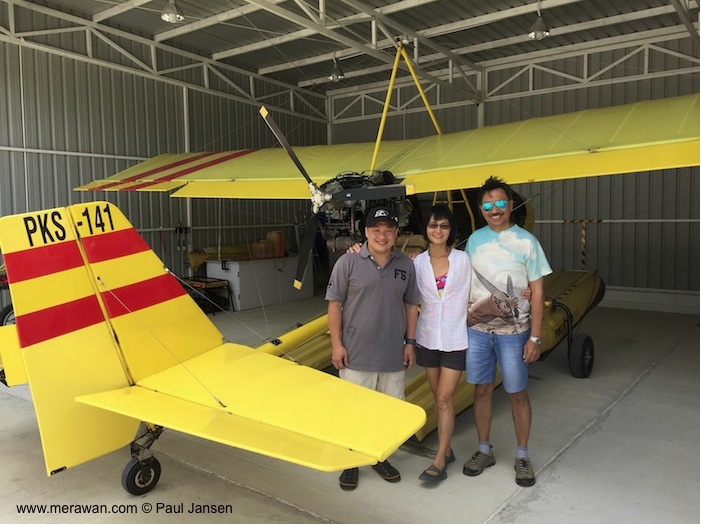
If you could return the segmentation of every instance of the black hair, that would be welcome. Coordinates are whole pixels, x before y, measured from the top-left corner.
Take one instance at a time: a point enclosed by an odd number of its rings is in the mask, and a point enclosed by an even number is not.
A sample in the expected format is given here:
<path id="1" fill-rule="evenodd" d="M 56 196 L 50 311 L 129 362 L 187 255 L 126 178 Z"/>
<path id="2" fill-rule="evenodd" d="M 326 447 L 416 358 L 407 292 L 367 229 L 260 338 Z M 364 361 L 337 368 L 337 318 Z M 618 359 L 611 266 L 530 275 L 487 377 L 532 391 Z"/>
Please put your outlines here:
<path id="1" fill-rule="evenodd" d="M 429 223 L 432 218 L 437 221 L 440 220 L 448 220 L 450 227 L 450 233 L 446 244 L 451 247 L 454 242 L 456 233 L 455 228 L 455 223 L 453 215 L 449 208 L 441 203 L 433 206 L 425 213 L 422 223 L 422 234 L 425 240 L 429 241 L 426 231 Z"/>
<path id="2" fill-rule="evenodd" d="M 477 198 L 478 206 L 481 205 L 484 195 L 489 192 L 493 191 L 497 189 L 502 189 L 506 193 L 508 200 L 514 200 L 514 193 L 510 186 L 501 179 L 494 176 L 490 176 L 485 182 L 478 192 Z"/>

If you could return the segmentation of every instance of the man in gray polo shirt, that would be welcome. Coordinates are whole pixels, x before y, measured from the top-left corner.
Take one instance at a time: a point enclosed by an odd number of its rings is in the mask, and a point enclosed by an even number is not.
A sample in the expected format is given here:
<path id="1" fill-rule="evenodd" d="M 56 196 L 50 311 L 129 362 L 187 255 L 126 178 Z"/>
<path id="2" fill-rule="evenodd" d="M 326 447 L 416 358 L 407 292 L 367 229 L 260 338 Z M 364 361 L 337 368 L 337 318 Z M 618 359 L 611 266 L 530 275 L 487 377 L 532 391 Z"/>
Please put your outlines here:
<path id="1" fill-rule="evenodd" d="M 394 247 L 398 232 L 398 222 L 394 211 L 387 207 L 378 207 L 369 211 L 366 220 L 365 235 L 367 239 L 359 253 L 346 253 L 339 258 L 333 269 L 326 292 L 329 328 L 333 348 L 332 361 L 341 378 L 403 400 L 405 371 L 414 364 L 414 334 L 417 323 L 420 297 L 416 282 L 413 261 Z M 400 481 L 400 474 L 387 460 L 372 467 L 388 482 Z M 339 479 L 341 489 L 354 490 L 358 482 L 358 468 L 344 470 Z"/>

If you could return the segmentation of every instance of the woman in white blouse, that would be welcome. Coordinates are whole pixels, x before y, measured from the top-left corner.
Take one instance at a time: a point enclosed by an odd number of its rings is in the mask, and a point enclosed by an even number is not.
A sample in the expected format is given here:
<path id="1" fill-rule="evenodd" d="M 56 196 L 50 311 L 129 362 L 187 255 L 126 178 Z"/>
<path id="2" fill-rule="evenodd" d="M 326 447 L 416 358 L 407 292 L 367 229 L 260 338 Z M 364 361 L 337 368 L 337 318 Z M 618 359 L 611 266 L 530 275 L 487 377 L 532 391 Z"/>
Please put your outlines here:
<path id="1" fill-rule="evenodd" d="M 429 244 L 427 250 L 417 256 L 414 260 L 421 300 L 421 307 L 416 334 L 416 363 L 424 367 L 433 394 L 437 416 L 438 450 L 432 463 L 419 477 L 422 481 L 435 483 L 447 478 L 446 465 L 456 460 L 450 444 L 455 424 L 453 397 L 461 374 L 465 369 L 465 356 L 468 345 L 467 330 L 467 308 L 469 299 L 471 279 L 471 264 L 465 251 L 451 248 L 455 238 L 454 219 L 449 209 L 443 205 L 435 205 L 427 211 L 423 223 L 423 234 Z"/>

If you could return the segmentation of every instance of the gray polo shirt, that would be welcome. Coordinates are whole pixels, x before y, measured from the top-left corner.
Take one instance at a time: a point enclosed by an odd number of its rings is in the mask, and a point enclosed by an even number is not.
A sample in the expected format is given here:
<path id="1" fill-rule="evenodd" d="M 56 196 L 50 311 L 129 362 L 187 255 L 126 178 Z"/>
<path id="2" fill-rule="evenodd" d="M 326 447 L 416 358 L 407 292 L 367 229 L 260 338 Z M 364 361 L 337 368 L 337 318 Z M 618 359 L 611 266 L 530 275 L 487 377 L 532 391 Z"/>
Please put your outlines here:
<path id="1" fill-rule="evenodd" d="M 420 305 L 420 296 L 416 282 L 414 266 L 410 258 L 393 248 L 391 258 L 383 269 L 376 263 L 368 250 L 366 241 L 359 253 L 348 253 L 341 256 L 335 264 L 329 281 L 325 298 L 329 301 L 338 301 L 342 303 L 342 342 L 348 353 L 348 368 L 359 371 L 396 372 L 404 370 L 403 353 L 406 324 L 405 304 Z"/>

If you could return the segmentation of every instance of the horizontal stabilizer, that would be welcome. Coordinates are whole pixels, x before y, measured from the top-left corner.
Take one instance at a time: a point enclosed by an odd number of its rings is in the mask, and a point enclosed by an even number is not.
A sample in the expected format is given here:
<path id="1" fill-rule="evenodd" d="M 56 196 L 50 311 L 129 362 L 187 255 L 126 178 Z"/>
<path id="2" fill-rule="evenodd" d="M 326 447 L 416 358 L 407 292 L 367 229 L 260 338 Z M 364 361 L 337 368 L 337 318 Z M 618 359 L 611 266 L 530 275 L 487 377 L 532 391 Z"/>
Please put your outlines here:
<path id="1" fill-rule="evenodd" d="M 195 436 L 324 471 L 336 471 L 358 466 L 375 464 L 377 459 L 289 431 L 283 430 L 217 409 L 203 406 L 137 386 L 109 392 L 80 397 L 77 401 L 114 412 L 150 421 L 165 427 Z"/>
<path id="2" fill-rule="evenodd" d="M 370 465 L 385 459 L 423 426 L 426 416 L 422 408 L 326 374 L 241 345 L 225 344 L 185 363 L 145 379 L 135 387 L 79 397 L 78 401 L 197 436 L 324 471 L 335 471 L 357 466 Z"/>

